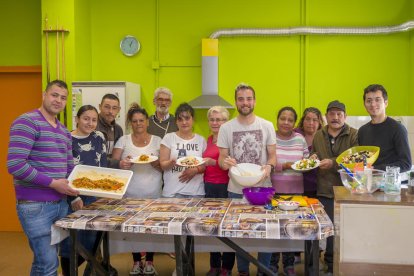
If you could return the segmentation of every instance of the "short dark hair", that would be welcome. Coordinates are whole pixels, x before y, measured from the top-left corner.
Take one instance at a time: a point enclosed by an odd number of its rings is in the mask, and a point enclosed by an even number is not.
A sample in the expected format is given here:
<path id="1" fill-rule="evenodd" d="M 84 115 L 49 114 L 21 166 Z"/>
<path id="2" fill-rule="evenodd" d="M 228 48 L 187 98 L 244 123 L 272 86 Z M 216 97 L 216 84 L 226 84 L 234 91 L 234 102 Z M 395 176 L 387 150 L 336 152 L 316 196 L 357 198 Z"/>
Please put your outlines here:
<path id="1" fill-rule="evenodd" d="M 175 112 L 175 120 L 177 121 L 180 117 L 182 113 L 186 112 L 190 114 L 193 119 L 194 117 L 194 110 L 192 106 L 185 102 L 183 103 L 181 103 L 177 108 Z"/>
<path id="2" fill-rule="evenodd" d="M 61 80 L 54 80 L 50 82 L 49 82 L 46 87 L 45 91 L 47 91 L 54 85 L 55 85 L 61 88 L 68 90 L 68 86 L 67 86 L 66 82 L 65 82 Z"/>
<path id="3" fill-rule="evenodd" d="M 283 111 L 291 111 L 294 115 L 294 120 L 296 123 L 297 119 L 297 114 L 294 108 L 289 106 L 284 106 L 286 107 L 282 107 L 278 112 L 277 118 L 278 120 L 280 116 Z"/>
<path id="4" fill-rule="evenodd" d="M 98 112 L 96 108 L 94 106 L 90 105 L 82 105 L 84 106 L 80 107 L 76 115 L 79 119 L 81 115 L 85 112 L 90 110 L 94 110 L 98 115 Z"/>
<path id="5" fill-rule="evenodd" d="M 105 99 L 115 100 L 119 102 L 117 103 L 120 103 L 120 101 L 118 97 L 114 94 L 108 93 L 109 94 L 105 94 L 102 98 L 101 103 L 102 104 Z"/>
<path id="6" fill-rule="evenodd" d="M 365 102 L 366 94 L 369 93 L 379 91 L 381 91 L 383 96 L 384 100 L 388 100 L 388 95 L 386 90 L 382 85 L 378 84 L 372 84 L 368 86 L 364 89 L 363 99 Z"/>
<path id="7" fill-rule="evenodd" d="M 237 100 L 237 95 L 238 91 L 243 90 L 251 90 L 253 93 L 253 97 L 255 100 L 255 91 L 252 86 L 249 85 L 244 83 L 240 83 L 235 89 L 235 100 Z"/>
<path id="8" fill-rule="evenodd" d="M 144 115 L 144 116 L 147 120 L 149 117 L 147 111 L 143 108 L 140 107 L 138 103 L 134 102 L 135 103 L 132 103 L 127 113 L 127 116 L 126 121 L 127 125 L 131 123 L 133 115 L 138 113 Z"/>

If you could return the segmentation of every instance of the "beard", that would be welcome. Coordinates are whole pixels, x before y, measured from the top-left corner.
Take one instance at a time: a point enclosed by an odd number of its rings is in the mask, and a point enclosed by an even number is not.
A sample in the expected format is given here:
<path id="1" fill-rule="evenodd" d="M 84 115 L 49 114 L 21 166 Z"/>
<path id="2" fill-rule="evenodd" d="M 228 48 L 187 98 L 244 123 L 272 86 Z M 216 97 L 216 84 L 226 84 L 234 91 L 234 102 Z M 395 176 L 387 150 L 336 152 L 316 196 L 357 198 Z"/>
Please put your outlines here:
<path id="1" fill-rule="evenodd" d="M 156 109 L 156 111 L 160 113 L 165 115 L 169 113 L 169 107 L 161 107 L 157 106 Z"/>
<path id="2" fill-rule="evenodd" d="M 240 115 L 247 116 L 251 114 L 252 112 L 253 114 L 254 108 L 255 107 L 247 107 L 249 108 L 248 111 L 244 111 L 243 108 L 245 107 L 237 107 L 237 109 Z"/>

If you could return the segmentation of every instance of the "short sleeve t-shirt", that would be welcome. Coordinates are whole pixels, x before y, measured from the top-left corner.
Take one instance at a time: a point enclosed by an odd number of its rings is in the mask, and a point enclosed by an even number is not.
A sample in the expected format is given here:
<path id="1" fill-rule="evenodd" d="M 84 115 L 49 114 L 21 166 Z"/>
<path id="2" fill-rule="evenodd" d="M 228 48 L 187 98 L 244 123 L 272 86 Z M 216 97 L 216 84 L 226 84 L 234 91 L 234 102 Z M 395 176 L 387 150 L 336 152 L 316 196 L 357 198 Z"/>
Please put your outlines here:
<path id="1" fill-rule="evenodd" d="M 179 181 L 179 177 L 185 168 L 181 166 L 174 165 L 171 169 L 164 171 L 164 186 L 162 195 L 165 197 L 173 197 L 177 194 L 188 195 L 201 196 L 205 195 L 203 178 L 203 174 L 197 174 L 187 183 L 183 183 Z M 160 143 L 170 149 L 170 159 L 177 159 L 188 156 L 202 157 L 203 152 L 206 148 L 206 141 L 202 136 L 195 134 L 193 138 L 189 140 L 182 139 L 175 133 L 167 133 Z"/>
<path id="2" fill-rule="evenodd" d="M 161 196 L 162 180 L 162 173 L 150 164 L 135 164 L 130 168 L 133 172 L 133 176 L 124 197 L 143 198 L 157 198 Z M 149 144 L 143 147 L 138 147 L 134 145 L 131 138 L 131 134 L 120 137 L 114 148 L 119 148 L 123 150 L 121 158 L 122 160 L 128 156 L 136 157 L 143 154 L 159 156 L 159 153 L 161 138 L 152 134 Z"/>
<path id="3" fill-rule="evenodd" d="M 237 163 L 252 163 L 260 165 L 265 165 L 268 159 L 267 146 L 276 144 L 276 137 L 275 130 L 272 123 L 257 116 L 252 124 L 246 125 L 239 123 L 238 119 L 235 118 L 227 122 L 220 127 L 217 144 L 218 148 L 225 148 L 229 150 L 229 154 L 232 158 L 236 159 Z M 228 191 L 239 194 L 242 194 L 243 187 L 230 178 L 228 187 Z M 271 186 L 270 179 L 266 179 L 262 186 Z"/>

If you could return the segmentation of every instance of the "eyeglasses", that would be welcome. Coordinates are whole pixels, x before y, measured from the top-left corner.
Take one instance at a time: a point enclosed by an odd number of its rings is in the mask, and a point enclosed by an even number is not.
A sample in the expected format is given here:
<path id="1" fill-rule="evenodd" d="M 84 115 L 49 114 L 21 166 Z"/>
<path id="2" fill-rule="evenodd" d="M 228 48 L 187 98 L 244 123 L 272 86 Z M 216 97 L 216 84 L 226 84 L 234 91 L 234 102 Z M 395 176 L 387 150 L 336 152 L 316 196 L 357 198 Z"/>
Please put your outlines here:
<path id="1" fill-rule="evenodd" d="M 213 123 L 216 122 L 218 123 L 219 122 L 227 121 L 225 119 L 213 118 L 208 118 L 208 121 Z"/>
<path id="2" fill-rule="evenodd" d="M 110 110 L 117 111 L 121 108 L 118 106 L 116 106 L 104 105 L 102 108 L 106 110 Z"/>
<path id="3" fill-rule="evenodd" d="M 160 103 L 164 102 L 167 103 L 171 102 L 171 99 L 162 98 L 158 98 L 157 97 L 156 102 Z"/>

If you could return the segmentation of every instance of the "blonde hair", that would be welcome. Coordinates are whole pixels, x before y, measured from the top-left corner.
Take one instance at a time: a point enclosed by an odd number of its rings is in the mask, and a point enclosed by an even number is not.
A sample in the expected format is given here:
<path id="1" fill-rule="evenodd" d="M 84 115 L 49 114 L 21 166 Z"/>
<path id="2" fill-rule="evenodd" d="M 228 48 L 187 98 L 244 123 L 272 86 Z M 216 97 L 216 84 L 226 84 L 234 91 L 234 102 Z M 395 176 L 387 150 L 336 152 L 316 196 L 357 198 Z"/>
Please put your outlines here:
<path id="1" fill-rule="evenodd" d="M 207 113 L 207 118 L 209 118 L 212 113 L 216 112 L 220 114 L 226 121 L 229 119 L 229 113 L 227 109 L 225 107 L 221 106 L 214 106 L 210 108 Z"/>

